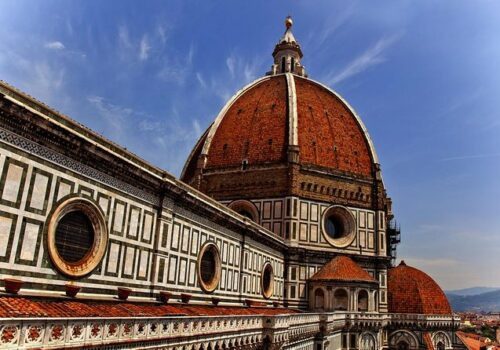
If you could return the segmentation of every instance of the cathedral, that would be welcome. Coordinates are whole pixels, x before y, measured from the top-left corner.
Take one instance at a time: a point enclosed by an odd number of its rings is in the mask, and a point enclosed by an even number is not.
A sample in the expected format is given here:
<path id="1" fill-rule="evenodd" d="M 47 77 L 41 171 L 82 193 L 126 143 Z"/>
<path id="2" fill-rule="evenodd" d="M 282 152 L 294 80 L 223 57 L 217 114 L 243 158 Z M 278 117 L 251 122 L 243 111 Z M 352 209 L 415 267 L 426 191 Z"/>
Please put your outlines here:
<path id="1" fill-rule="evenodd" d="M 465 349 L 456 333 L 460 319 L 453 313 L 445 294 L 429 275 L 402 262 L 395 267 L 396 248 L 400 238 L 374 145 L 359 115 L 338 93 L 309 77 L 302 63 L 303 53 L 292 32 L 292 18 L 285 19 L 285 32 L 274 48 L 271 71 L 238 91 L 226 104 L 194 146 L 179 179 L 30 96 L 0 81 L 0 336 L 0 349 L 78 348 L 204 350 L 254 349 L 343 350 L 424 350 Z"/>

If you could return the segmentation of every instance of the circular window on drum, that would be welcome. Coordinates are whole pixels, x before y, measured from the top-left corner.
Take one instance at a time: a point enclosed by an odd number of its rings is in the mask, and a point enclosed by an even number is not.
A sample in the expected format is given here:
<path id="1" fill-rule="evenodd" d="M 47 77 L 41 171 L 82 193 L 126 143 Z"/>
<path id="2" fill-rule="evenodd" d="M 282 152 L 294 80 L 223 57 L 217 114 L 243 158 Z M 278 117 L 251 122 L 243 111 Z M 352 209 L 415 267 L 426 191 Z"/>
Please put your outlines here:
<path id="1" fill-rule="evenodd" d="M 261 279 L 261 283 L 262 293 L 264 297 L 264 298 L 268 299 L 272 296 L 274 289 L 274 274 L 272 266 L 270 262 L 266 262 L 262 271 Z"/>
<path id="2" fill-rule="evenodd" d="M 197 271 L 198 275 L 198 279 L 201 287 L 205 292 L 210 293 L 214 291 L 217 287 L 220 280 L 221 272 L 221 262 L 219 250 L 215 244 L 211 242 L 205 244 L 202 248 L 198 257 Z"/>
<path id="3" fill-rule="evenodd" d="M 71 198 L 59 204 L 53 212 L 49 219 L 47 239 L 49 255 L 56 268 L 61 272 L 71 277 L 75 278 L 82 277 L 92 272 L 101 262 L 106 250 L 108 236 L 105 219 L 100 209 L 92 202 L 86 199 L 78 198 Z"/>
<path id="4" fill-rule="evenodd" d="M 322 227 L 323 235 L 328 242 L 335 247 L 343 248 L 349 246 L 355 238 L 355 221 L 354 217 L 350 211 L 344 207 L 340 206 L 331 206 L 323 213 Z"/>

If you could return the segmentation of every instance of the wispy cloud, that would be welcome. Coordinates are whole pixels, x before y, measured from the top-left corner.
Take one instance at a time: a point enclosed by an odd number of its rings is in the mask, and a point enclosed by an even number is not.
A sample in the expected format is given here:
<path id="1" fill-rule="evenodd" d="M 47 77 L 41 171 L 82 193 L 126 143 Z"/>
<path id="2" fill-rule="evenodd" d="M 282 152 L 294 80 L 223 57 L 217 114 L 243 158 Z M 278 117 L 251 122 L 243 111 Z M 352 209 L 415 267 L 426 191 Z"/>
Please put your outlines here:
<path id="1" fill-rule="evenodd" d="M 161 43 L 164 44 L 166 43 L 167 37 L 167 30 L 163 24 L 159 24 L 156 29 L 156 31 L 160 40 Z"/>
<path id="2" fill-rule="evenodd" d="M 44 45 L 45 48 L 55 50 L 61 50 L 65 49 L 65 45 L 61 42 L 59 41 L 51 41 L 53 42 L 49 42 Z"/>
<path id="3" fill-rule="evenodd" d="M 205 89 L 207 86 L 207 85 L 201 73 L 199 72 L 197 72 L 196 75 L 197 80 L 200 85 L 201 88 Z"/>
<path id="4" fill-rule="evenodd" d="M 119 45 L 125 48 L 130 48 L 133 46 L 130 38 L 129 35 L 127 27 L 124 25 L 120 25 L 118 28 L 118 39 Z"/>
<path id="5" fill-rule="evenodd" d="M 103 120 L 105 122 L 108 135 L 112 137 L 116 141 L 125 141 L 123 138 L 130 121 L 130 117 L 133 116 L 133 109 L 114 104 L 108 101 L 104 97 L 98 96 L 87 96 L 87 101 L 98 111 L 99 115 Z"/>
<path id="6" fill-rule="evenodd" d="M 362 72 L 371 67 L 377 65 L 386 61 L 384 54 L 387 49 L 402 37 L 402 33 L 391 35 L 391 36 L 380 38 L 374 45 L 370 47 L 361 54 L 355 58 L 345 67 L 339 72 L 332 72 L 327 76 L 326 80 L 329 85 L 334 85 Z"/>
<path id="7" fill-rule="evenodd" d="M 185 55 L 184 59 L 178 57 L 174 58 L 169 58 L 168 56 L 165 60 L 165 63 L 162 69 L 158 73 L 158 77 L 162 80 L 175 83 L 179 85 L 183 85 L 188 77 L 192 72 L 192 66 L 195 53 L 195 47 L 192 43 L 189 48 L 189 50 Z"/>
<path id="8" fill-rule="evenodd" d="M 239 89 L 243 86 L 256 79 L 257 77 L 262 76 L 265 70 L 264 65 L 266 59 L 264 55 L 257 56 L 250 58 L 240 55 L 233 51 L 225 60 L 225 69 L 220 71 L 209 79 L 205 79 L 200 75 L 197 79 L 202 87 L 206 87 L 214 94 L 220 98 L 224 103 Z"/>
<path id="9" fill-rule="evenodd" d="M 234 77 L 235 69 L 235 59 L 234 55 L 232 55 L 226 58 L 226 65 L 231 76 L 232 77 Z"/>
<path id="10" fill-rule="evenodd" d="M 339 28 L 343 27 L 346 23 L 355 13 L 354 4 L 350 2 L 343 4 L 343 5 L 340 11 L 334 11 L 334 13 L 327 16 L 323 22 L 318 26 L 317 30 L 311 30 L 307 37 L 305 38 L 304 42 L 304 46 L 312 48 L 312 52 L 316 52 L 320 49 L 326 45 L 328 46 L 328 41 Z"/>
<path id="11" fill-rule="evenodd" d="M 483 154 L 467 155 L 466 155 L 450 157 L 440 159 L 440 162 L 454 161 L 461 160 L 476 159 L 487 158 L 491 158 L 500 157 L 500 153 L 487 153 Z"/>
<path id="12" fill-rule="evenodd" d="M 422 258 L 408 257 L 404 257 L 405 262 L 411 265 L 422 267 L 456 267 L 461 264 L 458 260 L 451 258 Z"/>
<path id="13" fill-rule="evenodd" d="M 139 49 L 139 59 L 142 61 L 147 60 L 149 56 L 149 52 L 151 48 L 147 35 L 143 35 L 143 36 L 140 42 Z"/>

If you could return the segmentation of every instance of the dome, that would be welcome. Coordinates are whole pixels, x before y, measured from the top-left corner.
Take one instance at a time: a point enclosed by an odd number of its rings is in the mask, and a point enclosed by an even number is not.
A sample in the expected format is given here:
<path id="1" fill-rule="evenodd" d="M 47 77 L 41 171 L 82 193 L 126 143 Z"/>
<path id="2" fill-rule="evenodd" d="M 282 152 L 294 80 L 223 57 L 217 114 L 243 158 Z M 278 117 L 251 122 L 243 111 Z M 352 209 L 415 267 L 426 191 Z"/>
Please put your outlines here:
<path id="1" fill-rule="evenodd" d="M 389 270 L 388 275 L 388 308 L 390 313 L 432 314 L 452 314 L 452 310 L 445 294 L 436 282 L 429 276 L 425 273 L 415 268 L 408 266 L 402 261 L 399 266 Z"/>
<path id="2" fill-rule="evenodd" d="M 352 107 L 338 94 L 328 87 L 308 77 L 301 61 L 303 53 L 291 30 L 293 22 L 287 18 L 285 32 L 276 45 L 272 55 L 274 59 L 271 69 L 266 75 L 249 84 L 239 91 L 226 103 L 213 122 L 197 142 L 186 162 L 181 175 L 181 180 L 220 201 L 295 196 L 337 204 L 384 210 L 389 202 L 382 181 L 378 159 L 367 129 Z"/>
<path id="3" fill-rule="evenodd" d="M 348 174 L 356 177 L 373 178 L 375 169 L 374 164 L 378 162 L 372 143 L 363 123 L 353 110 L 337 93 L 311 79 L 288 73 L 261 78 L 250 84 L 235 95 L 222 110 L 215 121 L 201 138 L 191 155 L 183 172 L 182 179 L 188 183 L 193 174 L 200 154 L 206 159 L 203 168 L 207 170 L 225 168 L 241 168 L 244 163 L 248 168 L 274 164 L 286 164 L 288 160 L 288 149 L 295 148 L 298 152 L 298 161 L 301 165 L 314 167 Z"/>

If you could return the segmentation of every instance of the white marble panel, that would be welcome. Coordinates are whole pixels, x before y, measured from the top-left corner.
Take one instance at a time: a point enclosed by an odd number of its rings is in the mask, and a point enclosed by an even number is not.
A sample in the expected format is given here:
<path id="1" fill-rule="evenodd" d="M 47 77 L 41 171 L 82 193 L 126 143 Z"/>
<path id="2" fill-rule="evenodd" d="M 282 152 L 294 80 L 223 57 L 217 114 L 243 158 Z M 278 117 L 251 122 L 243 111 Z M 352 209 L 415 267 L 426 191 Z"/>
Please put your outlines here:
<path id="1" fill-rule="evenodd" d="M 135 238 L 137 235 L 139 224 L 140 209 L 136 208 L 132 208 L 130 214 L 130 220 L 129 235 Z"/>
<path id="2" fill-rule="evenodd" d="M 138 275 L 139 277 L 144 278 L 146 277 L 148 263 L 149 258 L 148 260 L 149 255 L 147 251 L 143 250 L 142 250 L 140 254 L 140 261 Z"/>
<path id="3" fill-rule="evenodd" d="M 31 196 L 30 207 L 36 209 L 43 210 L 44 208 L 45 199 L 48 186 L 49 177 L 36 173 L 35 177 L 32 195 Z"/>
<path id="4" fill-rule="evenodd" d="M 5 257 L 7 253 L 7 242 L 9 241 L 12 225 L 12 219 L 7 217 L 0 216 L 0 242 L 2 242 L 2 244 L 0 244 L 0 256 Z"/>
<path id="5" fill-rule="evenodd" d="M 123 220 L 125 213 L 125 205 L 121 203 L 117 203 L 115 207 L 115 215 L 114 219 L 113 230 L 118 232 L 122 232 L 123 226 Z"/>
<path id="6" fill-rule="evenodd" d="M 8 168 L 7 173 L 6 179 L 2 195 L 2 199 L 7 200 L 12 202 L 16 202 L 20 189 L 20 184 L 22 177 L 23 172 L 23 168 L 17 165 L 11 163 Z"/>
<path id="7" fill-rule="evenodd" d="M 112 273 L 117 273 L 118 262 L 119 256 L 119 249 L 120 249 L 119 245 L 115 243 L 111 243 L 109 251 L 109 256 L 108 261 L 107 272 Z"/>
<path id="8" fill-rule="evenodd" d="M 144 220 L 143 237 L 144 239 L 149 241 L 151 239 L 152 225 L 153 219 L 152 215 L 148 214 L 145 214 Z"/>
<path id="9" fill-rule="evenodd" d="M 31 261 L 34 259 L 37 247 L 37 242 L 39 231 L 39 225 L 31 223 L 26 223 L 25 227 L 24 236 L 21 248 L 20 259 L 25 260 Z"/>
<path id="10" fill-rule="evenodd" d="M 124 274 L 131 275 L 133 271 L 134 260 L 134 256 L 135 248 L 131 247 L 126 247 L 125 253 L 124 270 L 123 269 Z"/>

